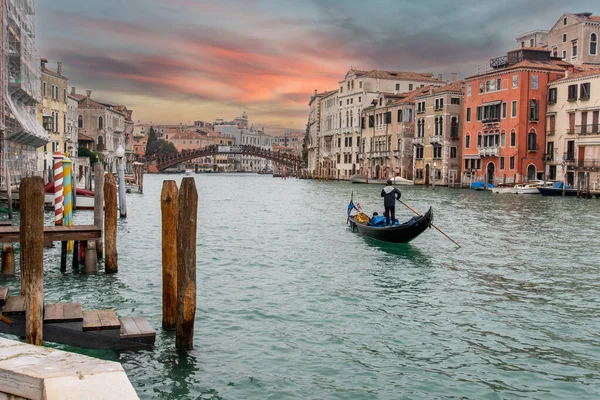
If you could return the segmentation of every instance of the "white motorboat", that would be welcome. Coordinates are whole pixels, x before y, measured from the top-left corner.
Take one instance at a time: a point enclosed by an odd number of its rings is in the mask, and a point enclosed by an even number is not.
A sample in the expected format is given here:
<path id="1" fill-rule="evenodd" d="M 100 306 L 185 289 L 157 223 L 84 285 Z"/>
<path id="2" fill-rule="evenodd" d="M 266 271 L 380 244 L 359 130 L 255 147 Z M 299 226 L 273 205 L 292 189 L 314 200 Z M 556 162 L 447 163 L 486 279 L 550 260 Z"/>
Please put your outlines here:
<path id="1" fill-rule="evenodd" d="M 516 190 L 515 186 L 504 186 L 502 187 L 496 187 L 491 189 L 492 192 L 498 194 L 517 194 L 517 188 Z"/>
<path id="2" fill-rule="evenodd" d="M 400 185 L 414 185 L 414 182 L 415 181 L 406 179 L 400 176 L 396 176 L 396 177 L 390 179 L 392 180 L 393 184 Z"/>
<path id="3" fill-rule="evenodd" d="M 538 189 L 539 187 L 543 187 L 552 186 L 543 181 L 531 181 L 526 184 L 523 184 L 515 185 L 516 193 L 519 194 L 540 194 L 539 190 Z"/>

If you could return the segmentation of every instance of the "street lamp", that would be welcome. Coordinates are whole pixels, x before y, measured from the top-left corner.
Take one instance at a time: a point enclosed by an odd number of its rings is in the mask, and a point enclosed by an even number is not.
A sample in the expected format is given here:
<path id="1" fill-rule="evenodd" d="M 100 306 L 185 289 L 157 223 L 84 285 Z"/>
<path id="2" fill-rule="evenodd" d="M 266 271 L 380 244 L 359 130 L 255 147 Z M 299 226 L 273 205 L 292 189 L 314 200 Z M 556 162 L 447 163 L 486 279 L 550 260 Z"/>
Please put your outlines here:
<path id="1" fill-rule="evenodd" d="M 126 194 L 126 186 L 124 172 L 124 161 L 125 151 L 120 145 L 116 151 L 118 159 L 117 164 L 117 169 L 119 184 L 119 198 L 120 218 L 126 218 L 127 214 L 126 207 L 125 192 Z"/>

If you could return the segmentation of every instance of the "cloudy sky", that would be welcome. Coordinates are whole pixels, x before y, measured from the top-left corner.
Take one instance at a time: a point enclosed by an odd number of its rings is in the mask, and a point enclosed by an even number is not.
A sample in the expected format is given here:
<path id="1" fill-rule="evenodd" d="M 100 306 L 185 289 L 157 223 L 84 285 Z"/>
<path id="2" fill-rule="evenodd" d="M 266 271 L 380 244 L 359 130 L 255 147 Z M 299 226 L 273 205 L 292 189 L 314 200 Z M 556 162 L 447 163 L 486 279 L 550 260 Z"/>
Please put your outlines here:
<path id="1" fill-rule="evenodd" d="M 133 109 L 136 120 L 166 123 L 188 122 L 199 119 L 209 121 L 219 118 L 230 119 L 246 110 L 253 122 L 265 125 L 267 130 L 304 130 L 308 111 L 307 103 L 312 92 L 334 89 L 349 68 L 403 70 L 449 74 L 456 71 L 461 77 L 474 73 L 492 57 L 499 56 L 516 46 L 514 38 L 517 34 L 534 29 L 549 29 L 564 12 L 600 12 L 597 0 L 453 0 L 371 0 L 149 0 L 37 0 L 37 45 L 42 56 L 48 59 L 52 69 L 57 61 L 62 61 L 64 73 L 81 94 L 91 88 L 94 97 L 113 103 L 122 103 Z"/>

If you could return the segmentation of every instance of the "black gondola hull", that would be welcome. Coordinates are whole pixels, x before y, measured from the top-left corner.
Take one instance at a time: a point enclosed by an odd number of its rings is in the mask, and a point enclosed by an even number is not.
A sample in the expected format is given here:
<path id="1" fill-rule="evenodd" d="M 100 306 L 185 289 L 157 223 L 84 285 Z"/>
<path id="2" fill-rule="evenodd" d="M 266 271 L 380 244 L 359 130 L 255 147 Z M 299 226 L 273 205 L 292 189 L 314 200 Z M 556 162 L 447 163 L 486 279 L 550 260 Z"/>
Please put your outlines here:
<path id="1" fill-rule="evenodd" d="M 356 230 L 364 235 L 380 241 L 392 243 L 406 243 L 413 240 L 430 227 L 433 222 L 433 211 L 431 206 L 428 211 L 417 219 L 406 222 L 398 226 L 388 227 L 384 228 L 372 227 L 357 221 L 352 216 L 348 218 L 353 230 Z"/>

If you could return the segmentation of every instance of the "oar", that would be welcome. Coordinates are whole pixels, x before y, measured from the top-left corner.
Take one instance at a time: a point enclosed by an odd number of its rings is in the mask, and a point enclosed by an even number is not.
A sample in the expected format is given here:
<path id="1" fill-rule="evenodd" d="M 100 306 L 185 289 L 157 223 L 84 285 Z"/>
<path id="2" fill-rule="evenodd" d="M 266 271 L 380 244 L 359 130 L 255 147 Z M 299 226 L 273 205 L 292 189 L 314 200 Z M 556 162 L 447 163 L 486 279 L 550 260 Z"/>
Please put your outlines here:
<path id="1" fill-rule="evenodd" d="M 434 224 L 432 223 L 431 225 L 446 237 L 454 243 L 460 248 L 462 248 L 462 246 L 450 237 L 447 234 Z M 422 215 L 402 201 L 398 199 L 397 200 L 397 201 L 405 206 L 419 216 Z"/>

